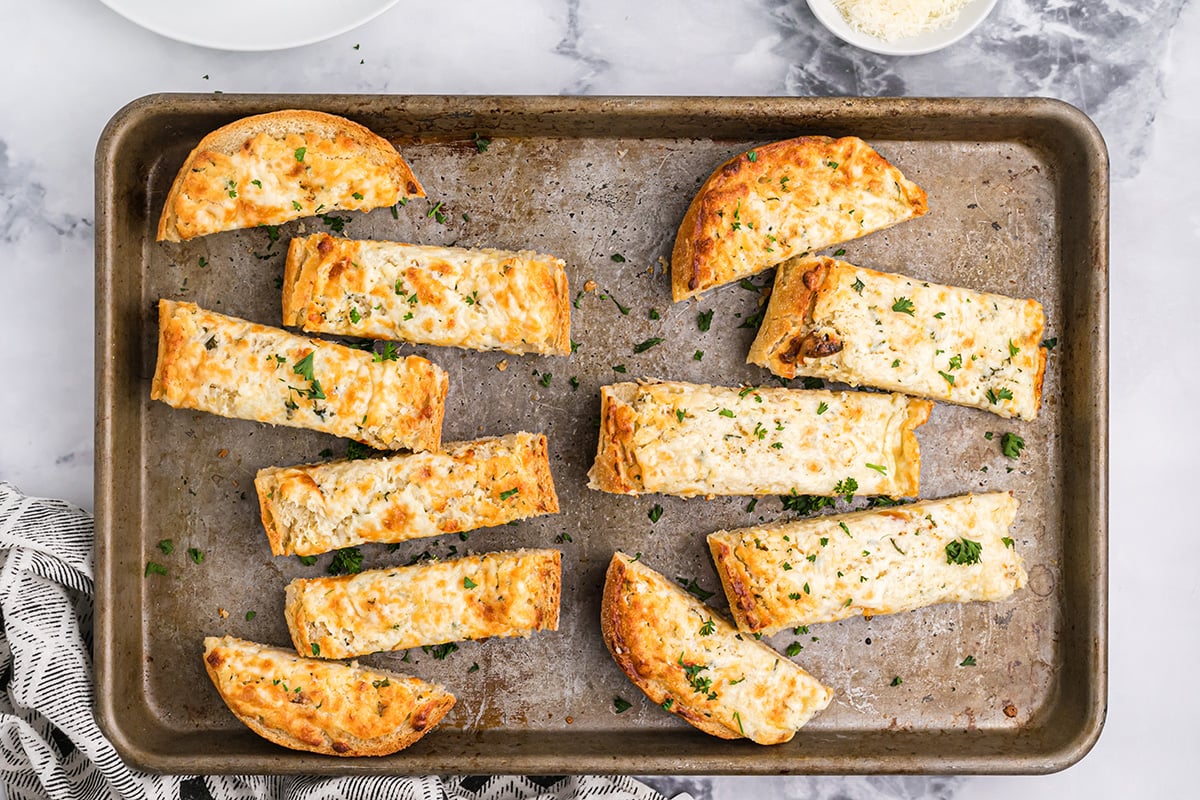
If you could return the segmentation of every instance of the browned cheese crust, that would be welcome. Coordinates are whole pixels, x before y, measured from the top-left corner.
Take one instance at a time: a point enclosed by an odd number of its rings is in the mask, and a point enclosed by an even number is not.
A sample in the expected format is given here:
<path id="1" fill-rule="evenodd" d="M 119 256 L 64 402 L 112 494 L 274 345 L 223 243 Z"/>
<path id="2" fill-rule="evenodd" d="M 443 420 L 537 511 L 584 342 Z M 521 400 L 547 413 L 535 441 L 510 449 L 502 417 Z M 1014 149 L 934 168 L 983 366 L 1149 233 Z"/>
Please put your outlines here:
<path id="1" fill-rule="evenodd" d="M 607 648 L 621 670 L 652 701 L 706 733 L 725 739 L 748 738 L 759 744 L 779 744 L 790 740 L 795 732 L 832 701 L 833 692 L 795 664 L 762 643 L 740 635 L 729 622 L 642 563 L 617 552 L 610 563 L 602 596 L 601 629 Z"/>
<path id="2" fill-rule="evenodd" d="M 1041 400 L 1047 350 L 1041 346 L 1045 315 L 1038 301 L 981 292 L 873 270 L 828 257 L 807 257 L 788 260 L 779 266 L 764 321 L 746 359 L 782 377 L 811 376 L 858 386 L 864 385 L 979 408 L 1006 417 L 1036 419 Z"/>
<path id="3" fill-rule="evenodd" d="M 395 542 L 450 533 L 459 533 L 559 511 L 544 434 L 519 433 L 501 437 L 446 444 L 444 452 L 404 454 L 385 458 L 345 460 L 295 467 L 271 467 L 260 470 L 255 480 L 262 521 L 274 555 L 312 555 L 369 542 Z"/>
<path id="4" fill-rule="evenodd" d="M 193 303 L 160 300 L 158 358 L 150 396 L 177 408 L 195 409 L 227 417 L 316 430 L 357 440 L 379 449 L 438 450 L 449 378 L 437 365 L 415 355 L 396 360 L 374 360 L 371 353 L 317 339 L 311 339 L 200 308 Z"/>
<path id="5" fill-rule="evenodd" d="M 565 264 L 560 258 L 533 252 L 417 245 L 398 242 L 337 239 L 324 233 L 290 240 L 283 286 L 283 324 L 302 327 L 308 331 L 521 354 L 570 355 L 570 302 Z"/>
<path id="6" fill-rule="evenodd" d="M 535 631 L 558 629 L 561 586 L 561 552 L 547 549 L 498 552 L 396 568 L 365 571 L 354 575 L 293 580 L 286 588 L 285 614 L 293 642 L 298 654 L 315 653 L 328 658 L 349 658 L 370 653 L 490 637 L 526 637 Z"/>
<path id="7" fill-rule="evenodd" d="M 292 652 L 228 637 L 206 637 L 204 663 L 210 679 L 233 714 L 259 736 L 287 748 L 343 757 L 387 755 L 411 746 L 441 721 L 456 701 L 443 687 L 395 672 L 300 657 Z"/>
<path id="8" fill-rule="evenodd" d="M 672 254 L 672 290 L 676 302 L 718 286 L 755 274 L 793 256 L 810 253 L 925 214 L 928 210 L 925 192 L 860 139 L 810 136 L 767 144 L 734 157 L 716 169 L 695 196 L 680 225 Z"/>
<path id="9" fill-rule="evenodd" d="M 307 110 L 286 110 L 239 119 L 205 136 L 193 150 L 181 168 L 169 192 L 159 222 L 157 237 L 159 241 L 181 241 L 220 231 L 280 223 L 333 210 L 364 210 L 393 205 L 402 198 L 426 196 L 422 187 L 392 144 L 359 124 L 338 116 Z"/>

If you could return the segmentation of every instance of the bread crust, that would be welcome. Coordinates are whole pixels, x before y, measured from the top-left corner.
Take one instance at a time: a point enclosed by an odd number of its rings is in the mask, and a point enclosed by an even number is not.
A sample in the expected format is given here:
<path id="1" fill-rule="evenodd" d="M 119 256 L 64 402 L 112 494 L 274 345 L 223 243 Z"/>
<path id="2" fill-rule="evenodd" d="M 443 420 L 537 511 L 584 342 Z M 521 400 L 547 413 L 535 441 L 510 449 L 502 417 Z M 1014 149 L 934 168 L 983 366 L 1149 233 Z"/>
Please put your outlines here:
<path id="1" fill-rule="evenodd" d="M 151 397 L 177 408 L 191 408 L 228 417 L 317 430 L 353 439 L 380 449 L 438 450 L 449 378 L 437 365 L 415 355 L 393 361 L 375 361 L 370 353 L 329 342 L 299 336 L 200 308 L 194 304 L 163 299 L 159 304 L 159 340 L 157 363 L 151 386 Z"/>
<path id="2" fill-rule="evenodd" d="M 858 137 L 805 136 L 760 146 L 727 161 L 712 172 L 692 201 L 680 225 L 672 252 L 672 293 L 676 302 L 723 284 L 749 276 L 789 258 L 807 254 L 925 214 L 929 210 L 925 192 Z"/>
<path id="3" fill-rule="evenodd" d="M 493 637 L 527 637 L 534 631 L 557 630 L 560 610 L 561 578 L 561 552 L 552 549 L 532 550 L 523 549 L 365 572 L 344 576 L 294 580 L 286 586 L 285 614 L 294 646 L 299 654 L 315 652 L 326 658 L 350 658 L 375 652 Z"/>
<path id="4" fill-rule="evenodd" d="M 784 628 L 835 621 L 858 615 L 871 616 L 902 612 L 940 603 L 1003 600 L 1025 585 L 1027 577 L 1013 540 L 1006 538 L 1019 506 L 1010 493 L 998 492 L 925 501 L 891 508 L 825 516 L 712 533 L 708 537 L 709 548 L 739 630 L 771 636 Z M 952 541 L 968 539 L 982 547 L 975 563 L 950 562 L 946 548 Z"/>
<path id="5" fill-rule="evenodd" d="M 322 233 L 290 240 L 283 289 L 284 324 L 310 331 L 523 354 L 564 355 L 570 354 L 570 303 L 565 263 L 558 258 L 533 252 L 425 246 L 396 242 L 346 240 Z"/>
<path id="6" fill-rule="evenodd" d="M 231 712 L 256 734 L 287 748 L 343 757 L 388 755 L 411 746 L 437 725 L 455 703 L 455 698 L 441 686 L 394 672 L 301 657 L 292 652 L 226 636 L 205 638 L 204 668 Z"/>
<path id="7" fill-rule="evenodd" d="M 391 543 L 500 525 L 516 520 L 559 511 L 545 435 L 522 433 L 447 444 L 443 452 L 405 454 L 382 458 L 336 461 L 293 467 L 269 467 L 259 471 L 255 480 L 262 521 L 274 555 L 313 555 L 370 542 Z"/>
<path id="8" fill-rule="evenodd" d="M 897 394 L 816 391 L 758 387 L 734 388 L 665 381 L 644 380 L 601 387 L 601 424 L 596 458 L 589 474 L 589 488 L 620 494 L 655 492 L 680 496 L 811 494 L 835 496 L 839 482 L 853 477 L 862 493 L 912 497 L 919 493 L 920 449 L 914 430 L 927 420 L 933 403 Z"/>
<path id="9" fill-rule="evenodd" d="M 602 597 L 600 624 L 603 639 L 616 664 L 650 700 L 708 734 L 726 739 L 748 738 L 761 745 L 789 742 L 796 731 L 830 703 L 833 693 L 805 671 L 760 642 L 741 637 L 728 622 L 645 565 L 617 552 L 608 566 Z"/>
<path id="10" fill-rule="evenodd" d="M 393 205 L 402 198 L 426 196 L 422 186 L 391 143 L 352 120 L 318 111 L 291 109 L 242 118 L 207 134 L 188 155 L 169 191 L 158 223 L 157 240 L 177 242 L 219 231 L 262 225 L 274 225 L 325 211 L 362 210 Z M 305 156 L 270 160 L 282 146 L 288 155 L 304 147 Z"/>
<path id="11" fill-rule="evenodd" d="M 1037 301 L 975 291 L 872 270 L 828 257 L 790 259 L 779 266 L 769 304 L 747 359 L 785 378 L 809 376 L 874 387 L 982 409 L 1006 417 L 1036 419 L 1040 404 L 1047 352 L 1041 345 L 1045 314 Z"/>

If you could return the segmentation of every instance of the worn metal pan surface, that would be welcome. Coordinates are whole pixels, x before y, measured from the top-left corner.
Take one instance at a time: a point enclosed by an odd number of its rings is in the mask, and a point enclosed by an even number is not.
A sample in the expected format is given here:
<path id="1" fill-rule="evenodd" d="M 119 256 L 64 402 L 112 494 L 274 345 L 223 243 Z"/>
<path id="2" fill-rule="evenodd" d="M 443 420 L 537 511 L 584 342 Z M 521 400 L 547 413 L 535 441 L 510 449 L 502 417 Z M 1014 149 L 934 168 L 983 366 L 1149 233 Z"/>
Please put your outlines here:
<path id="1" fill-rule="evenodd" d="M 587 773 L 1048 772 L 1083 757 L 1099 735 L 1106 704 L 1107 160 L 1102 139 L 1085 115 L 1060 102 L 1035 99 L 643 98 L 155 95 L 133 102 L 112 118 L 97 149 L 97 695 L 99 721 L 128 762 L 150 770 L 183 773 Z M 599 638 L 598 607 L 605 566 L 615 549 L 641 553 L 651 566 L 716 593 L 719 587 L 703 543 L 706 532 L 784 516 L 779 499 L 620 497 L 587 490 L 601 384 L 641 375 L 726 384 L 769 382 L 768 373 L 744 363 L 762 294 L 732 285 L 675 306 L 662 265 L 688 201 L 715 165 L 752 145 L 802 134 L 861 135 L 930 193 L 928 216 L 843 246 L 849 261 L 937 281 L 1041 300 L 1056 347 L 1050 357 L 1043 410 L 1036 422 L 1010 422 L 976 410 L 939 405 L 921 431 L 923 497 L 1011 489 L 1022 503 L 1013 535 L 1030 571 L 1029 586 L 1005 603 L 939 607 L 779 634 L 769 642 L 780 650 L 799 643 L 797 661 L 837 690 L 833 704 L 785 746 L 710 739 L 650 703 L 618 671 Z M 280 324 L 279 282 L 287 237 L 342 224 L 349 237 L 539 250 L 565 258 L 572 288 L 574 355 L 548 359 L 415 347 L 451 373 L 445 439 L 528 430 L 547 433 L 563 513 L 493 530 L 363 550 L 367 567 L 519 546 L 561 547 L 564 567 L 561 629 L 524 639 L 462 643 L 452 654 L 411 651 L 367 660 L 446 684 L 460 700 L 446 721 L 409 750 L 387 758 L 345 760 L 284 750 L 256 737 L 231 716 L 203 673 L 201 639 L 215 633 L 286 645 L 282 588 L 292 577 L 324 573 L 329 556 L 311 566 L 271 556 L 257 516 L 252 480 L 258 468 L 344 454 L 345 440 L 172 409 L 149 400 L 159 297 L 177 298 L 272 325 Z M 180 244 L 156 244 L 152 236 L 169 185 L 188 152 L 206 132 L 243 115 L 297 106 L 347 115 L 397 143 L 430 194 L 401 208 L 290 223 L 275 242 L 267 229 L 220 234 Z M 1023 436 L 1027 448 L 1015 462 L 999 452 L 1000 433 Z M 166 565 L 167 575 L 143 575 L 149 559 Z M 713 309 L 711 330 L 699 331 L 697 314 Z M 637 354 L 634 346 L 654 336 L 664 343 Z M 167 557 L 155 545 L 168 537 L 176 547 Z M 186 557 L 187 547 L 204 552 L 200 565 Z M 617 714 L 615 697 L 633 705 Z"/>

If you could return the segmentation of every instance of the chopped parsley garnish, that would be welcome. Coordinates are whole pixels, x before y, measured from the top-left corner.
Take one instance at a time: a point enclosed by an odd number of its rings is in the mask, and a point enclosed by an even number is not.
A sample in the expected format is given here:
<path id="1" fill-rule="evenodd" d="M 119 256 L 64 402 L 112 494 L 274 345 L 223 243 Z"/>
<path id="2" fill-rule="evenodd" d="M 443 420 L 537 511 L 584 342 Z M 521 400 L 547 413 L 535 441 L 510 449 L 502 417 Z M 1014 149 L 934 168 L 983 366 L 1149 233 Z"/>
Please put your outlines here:
<path id="1" fill-rule="evenodd" d="M 1009 537 L 1002 537 L 1001 541 L 1006 549 L 1015 549 L 1015 544 L 1013 539 Z"/>
<path id="2" fill-rule="evenodd" d="M 1010 432 L 1005 432 L 1001 438 L 1001 449 L 1004 455 L 1011 459 L 1018 459 L 1025 444 L 1023 438 Z"/>
<path id="3" fill-rule="evenodd" d="M 803 650 L 803 646 L 798 642 L 793 641 L 786 649 L 785 652 L 787 656 L 792 657 L 796 656 Z"/>
<path id="4" fill-rule="evenodd" d="M 939 319 L 940 320 L 944 318 L 945 316 L 945 312 L 938 312 L 933 315 L 935 319 Z"/>
<path id="5" fill-rule="evenodd" d="M 573 391 L 577 390 L 579 388 L 580 382 L 577 376 L 571 376 L 568 381 Z"/>
<path id="6" fill-rule="evenodd" d="M 899 367 L 901 363 L 900 359 L 894 359 L 891 365 L 893 369 L 894 368 L 898 368 Z"/>
<path id="7" fill-rule="evenodd" d="M 828 404 L 823 401 L 821 401 L 818 405 L 816 413 L 820 415 L 824 414 L 829 408 Z"/>
<path id="8" fill-rule="evenodd" d="M 675 412 L 678 421 L 682 423 L 685 418 L 686 414 L 686 409 L 676 409 Z"/>
<path id="9" fill-rule="evenodd" d="M 393 341 L 385 341 L 382 352 L 378 352 L 374 353 L 372 361 L 376 362 L 393 361 L 398 360 L 399 354 L 399 350 Z"/>
<path id="10" fill-rule="evenodd" d="M 802 586 L 804 593 L 807 594 L 811 595 L 811 591 L 808 582 L 804 582 L 806 583 Z"/>
<path id="11" fill-rule="evenodd" d="M 715 624 L 714 620 L 710 618 L 703 624 L 699 630 L 699 635 L 706 636 L 712 635 L 715 631 Z"/>
<path id="12" fill-rule="evenodd" d="M 349 574 L 361 572 L 362 568 L 363 556 L 357 547 L 346 547 L 336 551 L 327 570 L 330 575 Z"/>
<path id="13" fill-rule="evenodd" d="M 207 259 L 205 257 L 201 256 L 198 261 L 198 265 L 202 268 L 207 267 L 208 263 Z"/>
<path id="14" fill-rule="evenodd" d="M 196 564 L 202 564 L 205 558 L 203 552 L 199 549 L 191 546 L 187 551 L 188 557 Z"/>
<path id="15" fill-rule="evenodd" d="M 956 354 L 949 359 L 949 369 L 953 370 L 962 368 L 962 359 L 961 354 Z"/>
<path id="16" fill-rule="evenodd" d="M 984 433 L 984 438 L 989 441 L 993 440 L 994 436 L 994 434 L 992 431 L 988 431 Z"/>
<path id="17" fill-rule="evenodd" d="M 780 500 L 785 510 L 797 512 L 801 514 L 809 514 L 833 505 L 833 499 L 829 497 L 793 494 L 780 496 Z"/>
<path id="18" fill-rule="evenodd" d="M 354 441 L 350 441 L 347 445 L 347 451 L 346 456 L 348 460 L 357 460 L 370 457 L 375 451 L 367 445 Z"/>
<path id="19" fill-rule="evenodd" d="M 887 475 L 887 467 L 874 464 L 870 463 L 866 463 L 865 466 L 883 475 Z"/>
<path id="20" fill-rule="evenodd" d="M 1053 350 L 1056 345 L 1057 345 L 1058 341 L 1058 337 L 1051 337 L 1043 340 L 1040 346 L 1048 350 Z"/>
<path id="21" fill-rule="evenodd" d="M 486 152 L 491 143 L 490 139 L 482 136 L 478 131 L 473 134 L 473 141 L 478 154 Z"/>
<path id="22" fill-rule="evenodd" d="M 670 710 L 674 702 L 673 698 L 668 697 L 661 705 L 661 709 L 668 711 Z"/>
<path id="23" fill-rule="evenodd" d="M 313 566 L 316 562 L 316 556 L 298 556 L 298 559 L 302 565 L 307 566 Z"/>
<path id="24" fill-rule="evenodd" d="M 383 678 L 376 680 L 372 681 L 372 687 L 378 689 L 387 687 L 391 685 L 389 678 Z"/>
<path id="25" fill-rule="evenodd" d="M 960 664 L 959 666 L 976 666 L 977 663 L 973 655 L 968 655 Z"/>
<path id="26" fill-rule="evenodd" d="M 740 288 L 753 292 L 757 292 L 760 291 L 759 287 L 747 278 L 744 278 L 739 281 Z"/>
<path id="27" fill-rule="evenodd" d="M 696 350 L 693 355 L 693 361 L 701 361 L 705 353 L 701 350 Z"/>
<path id="28" fill-rule="evenodd" d="M 500 498 L 502 501 L 507 500 L 512 497 L 519 493 L 519 487 L 514 487 L 514 488 L 500 492 Z"/>
<path id="29" fill-rule="evenodd" d="M 228 197 L 231 198 L 235 198 L 238 196 L 237 187 L 237 183 L 233 180 L 229 180 L 226 185 Z"/>
<path id="30" fill-rule="evenodd" d="M 251 610 L 246 612 L 245 617 L 245 621 L 250 621 L 254 619 L 256 615 L 256 611 Z"/>
<path id="31" fill-rule="evenodd" d="M 651 308 L 648 315 L 650 320 L 659 320 L 661 317 L 660 312 L 655 308 Z"/>
<path id="32" fill-rule="evenodd" d="M 864 282 L 860 279 L 856 277 L 855 281 L 852 285 L 852 289 L 861 295 L 863 290 L 865 286 Z"/>
<path id="33" fill-rule="evenodd" d="M 620 263 L 625 263 L 626 261 L 625 257 L 619 253 L 615 253 L 610 256 L 610 258 L 613 262 Z"/>
<path id="34" fill-rule="evenodd" d="M 174 550 L 174 544 L 172 539 L 163 539 L 158 542 L 157 547 L 166 555 L 172 554 Z"/>
<path id="35" fill-rule="evenodd" d="M 359 312 L 356 307 L 351 307 L 349 314 L 349 317 L 352 324 L 358 324 L 362 318 Z"/>
<path id="36" fill-rule="evenodd" d="M 840 256 L 845 255 L 846 251 L 844 248 L 840 248 L 834 252 L 834 256 L 836 257 Z"/>
<path id="37" fill-rule="evenodd" d="M 165 566 L 156 562 L 148 561 L 145 568 L 144 577 L 148 577 L 152 574 L 163 575 L 167 575 L 167 570 Z"/>
<path id="38" fill-rule="evenodd" d="M 905 297 L 900 297 L 895 299 L 892 308 L 892 310 L 896 312 L 909 314 L 910 316 L 914 315 L 915 307 L 911 300 Z"/>
<path id="39" fill-rule="evenodd" d="M 697 324 L 700 332 L 709 332 L 714 312 L 713 308 L 706 311 L 698 313 L 697 318 Z"/>
<path id="40" fill-rule="evenodd" d="M 652 348 L 660 344 L 665 340 L 661 337 L 652 337 L 638 344 L 634 348 L 634 352 L 637 354 L 643 353 Z"/>
<path id="41" fill-rule="evenodd" d="M 453 642 L 443 644 L 430 646 L 428 645 L 422 646 L 422 650 L 428 654 L 432 655 L 435 660 L 444 660 L 451 654 L 459 649 L 457 644 Z"/>
<path id="42" fill-rule="evenodd" d="M 292 202 L 292 206 L 295 211 L 301 211 L 303 207 L 298 201 L 294 200 Z"/>
<path id="43" fill-rule="evenodd" d="M 981 562 L 982 544 L 964 537 L 963 538 L 950 541 L 945 547 L 947 564 L 969 565 Z"/>
<path id="44" fill-rule="evenodd" d="M 900 686 L 903 681 L 899 676 L 895 676 L 892 680 L 890 684 L 892 686 Z"/>
<path id="45" fill-rule="evenodd" d="M 306 356 L 298 361 L 293 367 L 293 372 L 301 376 L 308 381 L 314 381 L 313 364 L 313 358 L 315 351 L 310 351 Z"/>
<path id="46" fill-rule="evenodd" d="M 720 416 L 728 418 L 734 418 L 736 413 L 727 408 L 723 408 L 718 411 Z"/>
<path id="47" fill-rule="evenodd" d="M 1008 343 L 1008 347 L 1010 355 L 1010 359 L 1016 356 L 1020 352 L 1020 348 L 1014 345 L 1011 338 Z"/>
<path id="48" fill-rule="evenodd" d="M 625 712 L 633 705 L 628 701 L 618 696 L 613 698 L 613 704 L 615 712 L 619 714 Z"/>
<path id="49" fill-rule="evenodd" d="M 351 194 L 352 198 L 356 200 L 362 200 L 365 198 L 364 197 L 361 193 L 356 191 Z"/>
<path id="50" fill-rule="evenodd" d="M 657 523 L 661 518 L 663 514 L 663 509 L 660 504 L 655 504 L 648 512 L 648 517 L 652 523 Z"/>
<path id="51" fill-rule="evenodd" d="M 955 381 L 955 377 L 945 372 L 939 370 L 938 374 L 942 377 L 952 386 L 954 385 Z"/>
<path id="52" fill-rule="evenodd" d="M 471 666 L 467 669 L 467 673 L 470 674 L 479 671 L 480 668 L 477 662 L 473 662 Z"/>
<path id="53" fill-rule="evenodd" d="M 464 576 L 463 585 L 465 589 L 471 589 L 476 588 L 478 584 L 470 578 Z"/>
<path id="54" fill-rule="evenodd" d="M 752 151 L 748 151 L 747 156 L 748 161 L 753 162 L 757 162 L 757 154 L 755 150 L 750 150 Z"/>
<path id="55" fill-rule="evenodd" d="M 687 579 L 677 576 L 676 580 L 686 591 L 702 601 L 706 600 L 713 596 L 713 592 L 709 592 L 702 589 L 697 583 L 695 578 Z"/>
<path id="56" fill-rule="evenodd" d="M 808 390 L 823 389 L 825 384 L 821 378 L 809 376 L 802 377 L 802 388 Z"/>
<path id="57" fill-rule="evenodd" d="M 311 643 L 311 649 L 313 657 L 319 657 L 320 653 L 320 648 L 319 644 L 314 642 L 315 643 Z"/>
<path id="58" fill-rule="evenodd" d="M 294 152 L 294 157 L 297 162 L 303 162 L 306 154 L 306 147 L 298 147 Z"/>
<path id="59" fill-rule="evenodd" d="M 543 387 L 549 387 L 552 379 L 552 373 L 546 372 L 541 375 L 539 382 Z"/>
<path id="60" fill-rule="evenodd" d="M 1003 387 L 998 390 L 990 389 L 987 390 L 986 395 L 991 404 L 997 404 L 1001 400 L 1011 400 L 1013 396 L 1011 391 L 1007 387 Z"/>
<path id="61" fill-rule="evenodd" d="M 858 488 L 858 482 L 852 477 L 847 477 L 835 485 L 834 490 L 835 494 L 842 497 L 848 502 L 852 500 L 854 495 Z"/>

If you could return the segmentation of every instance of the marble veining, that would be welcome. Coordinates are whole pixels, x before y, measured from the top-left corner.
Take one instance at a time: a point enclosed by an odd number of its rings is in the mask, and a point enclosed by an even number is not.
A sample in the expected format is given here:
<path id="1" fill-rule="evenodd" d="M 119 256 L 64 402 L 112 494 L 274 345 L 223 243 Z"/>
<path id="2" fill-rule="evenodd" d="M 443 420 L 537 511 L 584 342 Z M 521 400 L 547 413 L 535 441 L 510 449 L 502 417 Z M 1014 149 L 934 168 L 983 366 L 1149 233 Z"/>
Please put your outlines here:
<path id="1" fill-rule="evenodd" d="M 1153 595 L 1168 609 L 1192 607 L 1197 596 L 1194 524 L 1174 497 L 1163 497 L 1163 476 L 1189 474 L 1200 437 L 1192 418 L 1198 382 L 1189 324 L 1200 283 L 1193 261 L 1200 246 L 1200 224 L 1190 183 L 1172 177 L 1197 171 L 1200 5 L 1182 0 L 1001 0 L 990 18 L 968 38 L 943 52 L 912 58 L 879 56 L 844 45 L 816 23 L 803 0 L 518 0 L 507 3 L 401 3 L 367 26 L 316 45 L 275 53 L 224 53 L 175 43 L 133 26 L 94 0 L 30 3 L 0 0 L 2 19 L 26 33 L 5 39 L 11 70 L 0 88 L 0 304 L 0 476 L 31 493 L 59 496 L 90 508 L 92 493 L 93 212 L 92 173 L 95 142 L 109 116 L 131 99 L 154 91 L 748 95 L 1040 95 L 1062 98 L 1090 113 L 1107 139 L 1113 165 L 1112 625 L 1110 718 L 1096 752 L 1063 775 L 1045 778 L 867 777 L 645 777 L 667 794 L 686 791 L 698 800 L 932 798 L 1190 795 L 1189 757 L 1200 751 L 1198 694 L 1184 690 L 1200 648 L 1194 628 L 1169 614 L 1147 613 L 1133 599 Z M 1151 566 L 1138 542 L 1153 533 L 1160 562 Z M 1156 339 L 1148 348 L 1143 326 L 1153 319 Z"/>

